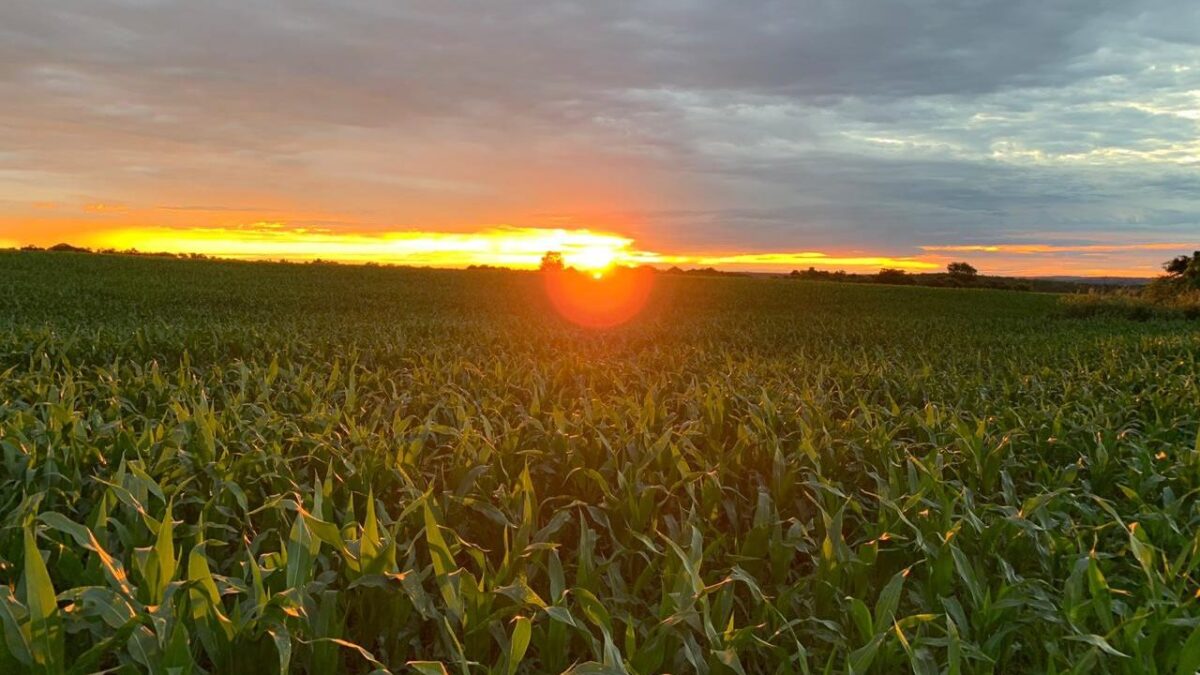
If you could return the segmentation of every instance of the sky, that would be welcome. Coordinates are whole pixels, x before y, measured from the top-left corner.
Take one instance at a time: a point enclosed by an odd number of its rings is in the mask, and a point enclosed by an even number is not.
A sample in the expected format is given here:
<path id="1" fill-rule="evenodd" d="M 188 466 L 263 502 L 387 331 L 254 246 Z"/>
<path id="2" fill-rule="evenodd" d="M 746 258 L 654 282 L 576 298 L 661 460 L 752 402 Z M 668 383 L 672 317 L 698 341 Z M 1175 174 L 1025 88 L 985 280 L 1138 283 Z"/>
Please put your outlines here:
<path id="1" fill-rule="evenodd" d="M 322 1 L 40 0 L 5 2 L 0 12 L 0 246 L 56 243 L 263 258 L 316 258 L 456 266 L 479 264 L 533 265 L 550 246 L 582 265 L 615 261 L 775 270 L 810 267 L 871 271 L 887 266 L 926 272 L 963 259 L 989 274 L 1154 276 L 1163 260 L 1200 247 L 1200 4 L 1191 0 L 974 0 L 961 2 L 850 0 L 580 0 L 571 2 L 378 0 Z"/>

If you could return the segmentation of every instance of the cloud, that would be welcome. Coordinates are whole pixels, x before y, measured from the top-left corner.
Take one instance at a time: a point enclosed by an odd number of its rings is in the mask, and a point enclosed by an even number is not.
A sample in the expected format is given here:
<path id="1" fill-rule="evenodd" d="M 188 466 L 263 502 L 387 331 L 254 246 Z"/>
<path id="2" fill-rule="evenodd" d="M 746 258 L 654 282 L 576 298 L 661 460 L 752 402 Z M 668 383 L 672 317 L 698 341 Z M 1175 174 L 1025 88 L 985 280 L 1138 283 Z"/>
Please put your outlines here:
<path id="1" fill-rule="evenodd" d="M 129 208 L 125 204 L 98 202 L 91 202 L 83 205 L 84 212 L 95 214 L 112 214 L 128 212 Z"/>
<path id="2" fill-rule="evenodd" d="M 229 227 L 233 218 L 297 221 L 294 214 L 314 214 L 304 226 L 351 232 L 475 230 L 487 223 L 595 228 L 621 232 L 658 251 L 787 251 L 868 249 L 902 259 L 927 241 L 952 245 L 1098 242 L 1112 236 L 1164 243 L 1200 241 L 1200 6 L 1185 0 L 948 1 L 920 0 L 902 3 L 673 0 L 594 2 L 472 1 L 248 3 L 229 0 L 195 3 L 160 0 L 49 0 L 0 8 L 0 203 L 122 204 L 129 210 L 104 217 L 125 226 L 162 224 L 147 212 L 158 206 L 171 225 L 189 214 L 194 226 Z M 77 226 L 89 233 L 102 226 L 88 219 Z M 25 235 L 9 224 L 4 237 Z"/>
<path id="3" fill-rule="evenodd" d="M 1068 253 L 1109 253 L 1125 251 L 1173 251 L 1182 250 L 1193 244 L 1188 242 L 1161 242 L 1157 243 L 1146 243 L 1115 245 L 1102 244 L 1086 245 L 1013 244 L 993 245 L 930 245 L 920 246 L 921 250 L 929 252 L 957 252 L 1023 254 Z"/>

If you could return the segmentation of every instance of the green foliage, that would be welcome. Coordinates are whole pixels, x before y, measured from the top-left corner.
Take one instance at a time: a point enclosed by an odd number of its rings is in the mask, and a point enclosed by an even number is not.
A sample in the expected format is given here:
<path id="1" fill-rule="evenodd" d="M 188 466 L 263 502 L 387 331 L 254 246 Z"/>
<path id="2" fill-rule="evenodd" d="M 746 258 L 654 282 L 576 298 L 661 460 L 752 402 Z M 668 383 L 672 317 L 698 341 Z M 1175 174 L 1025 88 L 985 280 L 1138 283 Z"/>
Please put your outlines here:
<path id="1" fill-rule="evenodd" d="M 1200 251 L 1196 251 L 1190 256 L 1184 255 L 1178 256 L 1164 263 L 1163 267 L 1167 274 L 1167 281 L 1186 288 L 1200 289 Z"/>
<path id="2" fill-rule="evenodd" d="M 442 673 L 1191 673 L 1200 663 L 1196 573 L 1200 563 L 1200 333 L 1186 323 L 1059 319 L 1053 295 L 662 274 L 645 314 L 621 329 L 587 333 L 552 315 L 536 274 L 241 263 L 9 252 L 0 261 L 0 672 L 299 673 L 383 672 Z"/>
<path id="3" fill-rule="evenodd" d="M 1060 305 L 1063 314 L 1072 317 L 1108 317 L 1132 319 L 1137 321 L 1160 320 L 1192 320 L 1200 318 L 1200 289 L 1190 290 L 1169 279 L 1157 280 L 1145 288 L 1119 289 L 1061 296 Z"/>

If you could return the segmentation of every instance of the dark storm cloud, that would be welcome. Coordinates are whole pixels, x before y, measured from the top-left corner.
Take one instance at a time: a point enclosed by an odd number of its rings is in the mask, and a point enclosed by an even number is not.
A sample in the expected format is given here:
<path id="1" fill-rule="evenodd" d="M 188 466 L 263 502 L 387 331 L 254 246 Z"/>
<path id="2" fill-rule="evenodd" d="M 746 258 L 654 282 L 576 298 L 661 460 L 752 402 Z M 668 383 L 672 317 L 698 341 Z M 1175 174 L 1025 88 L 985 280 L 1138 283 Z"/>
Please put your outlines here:
<path id="1" fill-rule="evenodd" d="M 1021 238 L 1028 233 L 1135 232 L 1140 236 L 1200 239 L 1200 206 L 1194 171 L 1200 166 L 1200 6 L 1187 0 L 1128 2 L 1109 0 L 927 2 L 765 1 L 731 3 L 654 0 L 634 2 L 202 2 L 45 0 L 5 3 L 0 16 L 0 177 L 8 176 L 7 199 L 32 182 L 159 203 L 139 192 L 168 184 L 206 185 L 219 195 L 222 182 L 258 183 L 281 198 L 317 184 L 369 186 L 410 196 L 442 192 L 500 204 L 518 188 L 505 177 L 524 171 L 555 175 L 604 160 L 627 165 L 649 194 L 630 217 L 658 241 L 787 248 L 880 242 L 898 245 Z"/>

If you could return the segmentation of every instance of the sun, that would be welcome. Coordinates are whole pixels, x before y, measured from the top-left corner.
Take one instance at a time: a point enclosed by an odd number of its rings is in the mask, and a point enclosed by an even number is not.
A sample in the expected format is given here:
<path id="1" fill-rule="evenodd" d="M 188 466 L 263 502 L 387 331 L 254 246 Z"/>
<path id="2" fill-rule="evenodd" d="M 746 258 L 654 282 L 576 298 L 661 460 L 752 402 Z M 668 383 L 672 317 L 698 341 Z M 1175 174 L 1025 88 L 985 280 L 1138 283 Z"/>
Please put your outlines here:
<path id="1" fill-rule="evenodd" d="M 618 252 L 613 246 L 594 245 L 580 248 L 564 253 L 564 261 L 568 265 L 589 273 L 597 279 L 616 264 Z"/>

